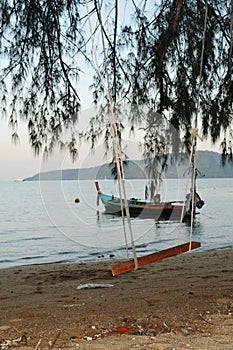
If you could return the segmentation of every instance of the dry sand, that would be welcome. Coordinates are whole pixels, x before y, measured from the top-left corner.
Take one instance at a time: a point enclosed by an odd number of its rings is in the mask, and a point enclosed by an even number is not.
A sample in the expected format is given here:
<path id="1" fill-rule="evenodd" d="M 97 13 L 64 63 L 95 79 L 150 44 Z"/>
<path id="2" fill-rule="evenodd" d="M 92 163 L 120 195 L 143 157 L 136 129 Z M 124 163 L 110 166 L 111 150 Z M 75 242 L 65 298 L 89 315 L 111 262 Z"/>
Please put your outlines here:
<path id="1" fill-rule="evenodd" d="M 44 349 L 165 349 L 221 349 L 233 349 L 233 250 L 189 253 L 167 259 L 116 277 L 112 277 L 110 267 L 115 261 L 81 264 L 53 264 L 4 269 L 0 269 L 0 300 L 1 304 L 0 323 L 0 349 Z M 84 283 L 113 284 L 113 287 L 105 288 L 76 290 L 77 286 Z"/>

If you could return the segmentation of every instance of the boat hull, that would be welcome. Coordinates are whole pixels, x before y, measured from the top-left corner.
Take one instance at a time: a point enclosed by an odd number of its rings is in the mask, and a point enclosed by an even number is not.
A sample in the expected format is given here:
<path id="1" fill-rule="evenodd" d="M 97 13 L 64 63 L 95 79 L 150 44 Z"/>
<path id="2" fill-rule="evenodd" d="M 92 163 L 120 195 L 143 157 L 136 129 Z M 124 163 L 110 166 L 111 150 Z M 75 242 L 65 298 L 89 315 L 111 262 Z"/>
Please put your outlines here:
<path id="1" fill-rule="evenodd" d="M 128 200 L 128 204 L 129 212 L 131 217 L 152 218 L 156 220 L 175 220 L 180 219 L 183 213 L 183 218 L 187 216 L 185 209 L 185 207 L 183 211 L 183 207 L 182 203 L 170 203 L 170 202 L 154 204 L 153 203 L 141 202 Z M 115 198 L 101 193 L 102 194 L 98 194 L 98 195 L 102 202 L 105 208 L 106 213 L 116 215 L 122 215 L 122 210 L 124 215 L 126 215 L 125 204 L 122 202 L 123 211 L 121 208 L 121 203 L 119 198 Z"/>

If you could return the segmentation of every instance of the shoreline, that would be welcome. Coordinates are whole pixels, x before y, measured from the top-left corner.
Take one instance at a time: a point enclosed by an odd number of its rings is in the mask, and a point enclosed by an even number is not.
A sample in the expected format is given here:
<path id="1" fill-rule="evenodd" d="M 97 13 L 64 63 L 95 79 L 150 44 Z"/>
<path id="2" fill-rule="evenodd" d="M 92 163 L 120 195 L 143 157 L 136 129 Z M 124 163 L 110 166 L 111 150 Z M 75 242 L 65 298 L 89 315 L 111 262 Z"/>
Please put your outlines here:
<path id="1" fill-rule="evenodd" d="M 101 256 L 92 260 L 69 261 L 56 261 L 37 263 L 26 264 L 1 267 L 1 263 L 0 266 L 0 273 L 2 270 L 6 270 L 17 269 L 35 267 L 39 266 L 39 267 L 57 265 L 63 266 L 70 265 L 79 265 L 102 264 L 109 264 L 110 267 L 121 262 L 127 261 L 127 259 L 125 258 L 116 258 L 114 253 L 112 257 L 108 256 L 104 257 Z M 201 245 L 201 247 L 196 250 L 189 251 L 185 252 L 182 254 L 178 254 L 178 256 L 185 254 L 199 254 L 226 251 L 233 251 L 233 247 L 230 246 L 218 248 L 215 248 L 203 250 Z M 145 255 L 149 255 L 154 253 L 148 252 L 148 254 L 138 255 L 139 259 Z M 133 260 L 133 256 L 131 256 L 129 260 Z M 154 252 L 161 252 L 158 250 Z M 144 268 L 142 267 L 141 266 L 140 270 Z M 167 248 L 163 249 L 166 250 Z M 170 256 L 169 259 L 171 258 Z"/>
<path id="2" fill-rule="evenodd" d="M 119 261 L 115 259 L 103 261 L 75 263 L 51 263 L 19 266 L 0 269 L 0 298 L 1 302 L 0 325 L 0 348 L 9 341 L 9 348 L 34 350 L 38 344 L 38 350 L 57 349 L 130 349 L 136 347 L 140 349 L 209 349 L 232 349 L 233 317 L 233 249 L 191 252 L 157 262 L 127 273 L 113 277 L 111 273 L 111 265 Z M 77 290 L 78 286 L 88 283 L 113 285 L 113 287 L 92 288 Z M 12 342 L 18 340 L 18 344 Z"/>

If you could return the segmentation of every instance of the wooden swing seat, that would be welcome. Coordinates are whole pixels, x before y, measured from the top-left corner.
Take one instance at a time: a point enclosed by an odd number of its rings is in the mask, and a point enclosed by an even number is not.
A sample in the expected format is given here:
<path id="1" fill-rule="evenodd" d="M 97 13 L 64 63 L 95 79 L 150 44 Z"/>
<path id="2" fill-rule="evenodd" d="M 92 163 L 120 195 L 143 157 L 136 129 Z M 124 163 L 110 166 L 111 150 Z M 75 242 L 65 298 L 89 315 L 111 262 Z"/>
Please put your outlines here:
<path id="1" fill-rule="evenodd" d="M 142 267 L 145 265 L 158 261 L 174 256 L 184 253 L 197 248 L 201 247 L 201 243 L 192 241 L 193 242 L 188 242 L 174 247 L 163 250 L 144 256 L 138 258 L 138 268 Z M 116 264 L 111 267 L 112 275 L 115 276 L 135 269 L 135 264 L 134 259 L 133 259 L 125 261 Z"/>

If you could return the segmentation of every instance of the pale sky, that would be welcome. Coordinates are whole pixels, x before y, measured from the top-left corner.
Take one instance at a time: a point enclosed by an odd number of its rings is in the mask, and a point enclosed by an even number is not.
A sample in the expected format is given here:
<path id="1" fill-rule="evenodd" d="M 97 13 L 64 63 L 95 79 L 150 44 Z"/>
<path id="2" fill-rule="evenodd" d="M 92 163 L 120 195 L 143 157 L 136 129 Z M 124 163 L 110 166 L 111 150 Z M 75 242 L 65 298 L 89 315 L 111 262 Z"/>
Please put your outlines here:
<path id="1" fill-rule="evenodd" d="M 43 160 L 43 153 L 38 157 L 34 155 L 28 141 L 28 134 L 26 125 L 21 124 L 19 128 L 20 143 L 15 145 L 11 141 L 11 130 L 9 129 L 7 120 L 0 120 L 0 165 L 1 169 L 0 176 L 0 181 L 11 181 L 19 178 L 23 178 L 31 176 L 40 171 L 44 171 L 69 168 L 75 168 L 80 167 L 87 157 L 88 159 L 88 166 L 91 166 L 91 162 L 95 160 L 95 156 L 91 161 L 90 156 L 90 144 L 80 145 L 79 156 L 75 163 L 72 161 L 67 151 L 61 152 L 57 150 L 48 160 Z"/>
<path id="2" fill-rule="evenodd" d="M 88 143 L 83 143 L 79 145 L 78 157 L 75 162 L 72 161 L 69 155 L 68 151 L 61 152 L 60 150 L 56 150 L 52 156 L 47 160 L 43 160 L 43 154 L 38 157 L 34 156 L 33 152 L 28 141 L 28 136 L 26 124 L 20 124 L 19 130 L 20 140 L 20 144 L 12 144 L 11 139 L 11 130 L 9 129 L 7 120 L 0 120 L 0 162 L 1 166 L 0 181 L 12 181 L 16 179 L 29 177 L 41 171 L 45 171 L 61 169 L 75 168 L 96 166 L 112 160 L 112 156 L 111 152 L 105 157 L 105 148 L 102 140 L 99 141 L 96 146 L 94 151 L 91 151 L 91 145 Z M 126 152 L 131 159 L 140 159 L 140 154 L 138 144 L 138 139 L 130 138 L 126 131 L 124 134 L 124 147 L 127 147 Z M 87 108 L 80 113 L 79 120 L 80 122 L 78 126 L 80 131 L 84 129 L 87 125 L 87 120 L 94 116 L 95 111 L 94 108 Z"/>
<path id="3" fill-rule="evenodd" d="M 96 150 L 91 152 L 89 143 L 80 145 L 79 154 L 77 161 L 73 163 L 67 151 L 62 153 L 58 151 L 47 161 L 44 161 L 42 155 L 39 157 L 35 157 L 29 145 L 27 131 L 25 126 L 20 128 L 20 144 L 16 145 L 11 143 L 11 138 L 10 131 L 8 127 L 7 120 L 0 120 L 0 165 L 1 169 L 0 176 L 0 181 L 12 181 L 18 178 L 24 178 L 32 176 L 38 172 L 43 171 L 94 166 L 111 160 L 111 154 L 104 158 L 104 147 L 102 141 L 97 145 Z M 124 133 L 126 152 L 130 157 L 130 159 L 140 159 L 141 157 L 138 144 L 139 138 L 129 137 L 128 133 Z M 202 151 L 206 149 L 219 152 L 219 144 L 212 146 L 207 142 L 198 141 L 198 149 Z M 91 109 L 87 109 L 85 114 L 88 113 L 91 115 Z"/>
<path id="4" fill-rule="evenodd" d="M 21 123 L 19 128 L 20 144 L 14 145 L 11 141 L 11 131 L 8 126 L 8 119 L 0 119 L 0 181 L 13 181 L 19 178 L 26 178 L 32 176 L 41 171 L 45 171 L 61 169 L 88 167 L 98 165 L 112 160 L 111 153 L 107 158 L 103 157 L 105 152 L 103 142 L 100 141 L 96 148 L 95 152 L 90 152 L 90 144 L 83 144 L 80 146 L 79 155 L 77 161 L 73 163 L 67 151 L 63 153 L 58 151 L 47 161 L 43 161 L 43 154 L 39 157 L 35 157 L 28 141 L 27 125 Z M 80 125 L 79 126 L 80 130 L 83 130 L 87 125 L 87 121 L 95 114 L 93 107 L 91 107 L 91 94 L 89 88 L 91 84 L 91 75 L 85 77 L 80 93 L 80 97 L 83 108 L 79 118 Z M 138 144 L 142 137 L 142 133 L 139 132 L 135 138 L 129 136 L 129 132 L 126 131 L 123 136 L 125 142 L 126 152 L 130 159 L 141 159 L 141 152 Z M 198 142 L 198 149 L 203 150 L 207 149 L 219 152 L 219 144 L 213 146 L 208 142 Z"/>

